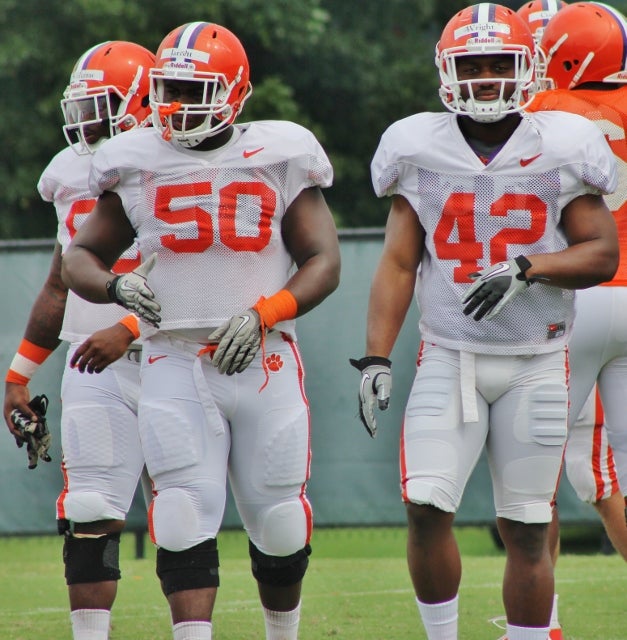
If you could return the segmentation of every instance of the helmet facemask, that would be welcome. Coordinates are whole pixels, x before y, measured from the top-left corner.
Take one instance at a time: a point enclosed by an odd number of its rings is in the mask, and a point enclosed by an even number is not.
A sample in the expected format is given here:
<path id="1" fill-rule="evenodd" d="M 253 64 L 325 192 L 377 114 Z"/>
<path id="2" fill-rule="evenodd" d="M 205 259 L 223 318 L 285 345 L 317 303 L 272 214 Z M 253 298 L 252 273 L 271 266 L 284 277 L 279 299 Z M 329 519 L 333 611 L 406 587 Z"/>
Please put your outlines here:
<path id="1" fill-rule="evenodd" d="M 229 82 L 224 74 L 198 71 L 188 72 L 177 69 L 169 69 L 167 64 L 162 68 L 152 69 L 150 73 L 150 100 L 154 127 L 162 131 L 164 138 L 170 140 L 186 148 L 193 148 L 207 138 L 215 135 L 231 125 L 241 110 L 251 91 L 250 84 L 247 91 L 241 99 L 231 95 L 241 81 L 243 69 Z M 168 81 L 196 83 L 197 87 L 198 102 L 167 101 L 166 96 L 166 85 Z M 199 122 L 199 118 L 204 116 L 203 120 Z"/>
<path id="2" fill-rule="evenodd" d="M 476 121 L 486 123 L 499 121 L 510 114 L 520 112 L 530 103 L 536 88 L 535 75 L 535 62 L 532 52 L 525 45 L 517 46 L 481 45 L 476 48 L 472 47 L 452 47 L 437 54 L 436 61 L 440 74 L 441 83 L 439 94 L 444 106 L 455 114 L 467 115 Z M 499 77 L 462 80 L 458 79 L 456 62 L 464 58 L 477 55 L 496 56 L 506 55 L 514 57 L 514 68 L 515 72 L 513 77 Z M 472 86 L 484 83 L 493 83 L 499 87 L 499 97 L 492 101 L 478 100 Z M 506 98 L 506 93 L 513 83 L 514 88 L 510 96 Z M 462 95 L 463 86 L 467 90 L 468 98 L 464 99 Z"/>
<path id="3" fill-rule="evenodd" d="M 143 69 L 140 65 L 137 70 L 135 78 L 126 95 L 122 94 L 117 87 L 110 85 L 88 87 L 86 83 L 80 80 L 72 82 L 65 90 L 61 105 L 65 123 L 63 127 L 64 135 L 68 143 L 75 152 L 80 155 L 93 154 L 104 139 L 112 137 L 118 133 L 146 124 L 138 122 L 136 116 L 127 112 L 130 102 L 137 93 L 140 79 L 143 73 Z M 88 141 L 96 127 L 102 127 L 102 133 L 99 139 L 93 142 Z"/>

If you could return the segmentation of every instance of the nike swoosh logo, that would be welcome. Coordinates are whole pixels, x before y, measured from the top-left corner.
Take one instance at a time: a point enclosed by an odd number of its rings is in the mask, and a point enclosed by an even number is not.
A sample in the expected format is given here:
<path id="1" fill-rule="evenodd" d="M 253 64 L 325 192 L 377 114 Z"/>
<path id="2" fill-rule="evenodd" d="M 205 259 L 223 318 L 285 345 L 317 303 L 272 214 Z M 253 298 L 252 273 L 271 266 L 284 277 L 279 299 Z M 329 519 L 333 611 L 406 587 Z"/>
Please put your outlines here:
<path id="1" fill-rule="evenodd" d="M 529 158 L 522 158 L 520 159 L 520 163 L 521 167 L 525 167 L 534 161 L 542 155 L 542 153 L 541 153 Z"/>
<path id="2" fill-rule="evenodd" d="M 248 315 L 243 315 L 239 317 L 242 319 L 242 320 L 240 324 L 237 328 L 234 333 L 234 335 L 238 333 L 250 320 L 250 316 Z"/>
<path id="3" fill-rule="evenodd" d="M 502 273 L 509 270 L 510 268 L 509 264 L 507 263 L 500 263 L 498 268 L 495 269 L 488 274 L 486 274 L 485 279 L 489 279 Z"/>
<path id="4" fill-rule="evenodd" d="M 167 357 L 167 355 L 159 355 L 157 356 L 149 356 L 148 360 L 148 364 L 152 364 L 158 360 L 162 359 Z"/>
<path id="5" fill-rule="evenodd" d="M 256 149 L 250 150 L 244 150 L 243 153 L 243 157 L 245 158 L 249 158 L 262 151 L 266 147 L 261 147 Z"/>

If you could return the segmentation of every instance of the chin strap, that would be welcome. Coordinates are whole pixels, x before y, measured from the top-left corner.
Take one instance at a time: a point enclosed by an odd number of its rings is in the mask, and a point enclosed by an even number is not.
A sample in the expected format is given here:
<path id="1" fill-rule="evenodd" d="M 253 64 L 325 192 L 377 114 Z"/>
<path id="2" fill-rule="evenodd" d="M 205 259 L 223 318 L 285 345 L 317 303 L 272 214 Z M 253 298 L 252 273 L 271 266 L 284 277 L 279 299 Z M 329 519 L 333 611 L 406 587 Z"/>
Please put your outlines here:
<path id="1" fill-rule="evenodd" d="M 164 106 L 159 106 L 158 110 L 160 119 L 165 122 L 165 127 L 162 134 L 163 139 L 167 141 L 171 141 L 172 135 L 171 128 L 169 122 L 168 117 L 180 110 L 183 105 L 179 102 L 176 101 Z"/>

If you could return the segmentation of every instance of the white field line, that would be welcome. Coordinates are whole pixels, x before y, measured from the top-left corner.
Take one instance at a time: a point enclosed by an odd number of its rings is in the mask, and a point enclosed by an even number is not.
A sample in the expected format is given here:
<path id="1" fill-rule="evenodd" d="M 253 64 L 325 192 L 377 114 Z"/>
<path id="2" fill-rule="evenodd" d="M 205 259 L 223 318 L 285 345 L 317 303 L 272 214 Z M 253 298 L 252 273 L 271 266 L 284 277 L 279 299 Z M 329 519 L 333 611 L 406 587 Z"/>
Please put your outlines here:
<path id="1" fill-rule="evenodd" d="M 134 605 L 125 604 L 114 607 L 112 615 L 113 619 L 137 618 L 137 611 L 142 611 L 151 616 L 156 612 L 161 612 L 167 617 L 167 607 L 165 599 L 161 603 L 153 605 L 138 604 Z M 232 613 L 240 614 L 247 611 L 259 611 L 260 605 L 258 599 L 232 600 L 221 606 L 219 595 L 215 610 L 216 616 Z M 70 614 L 67 608 L 53 607 L 42 607 L 34 608 L 28 611 L 7 609 L 3 607 L 0 613 L 0 619 L 8 617 L 31 617 L 62 613 Z M 340 597 L 345 598 L 377 597 L 413 594 L 413 590 L 409 588 L 403 589 L 394 589 L 342 592 Z M 578 579 L 558 579 L 555 585 L 586 583 L 624 583 L 627 577 L 623 576 L 610 577 L 598 575 L 592 577 L 588 576 Z M 501 589 L 501 582 L 489 582 L 480 584 L 462 583 L 460 592 L 487 589 Z M 306 593 L 305 600 L 316 600 L 335 599 L 339 596 L 337 590 L 326 594 Z"/>

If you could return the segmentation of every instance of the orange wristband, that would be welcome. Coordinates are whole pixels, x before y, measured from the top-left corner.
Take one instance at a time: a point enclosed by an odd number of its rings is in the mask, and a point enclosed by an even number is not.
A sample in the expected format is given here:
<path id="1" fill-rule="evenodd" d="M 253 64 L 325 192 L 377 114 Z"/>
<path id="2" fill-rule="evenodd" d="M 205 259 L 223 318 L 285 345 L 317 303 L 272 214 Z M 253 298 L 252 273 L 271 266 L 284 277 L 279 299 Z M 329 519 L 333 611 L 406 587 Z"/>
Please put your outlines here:
<path id="1" fill-rule="evenodd" d="M 140 337 L 139 322 L 137 317 L 133 314 L 129 314 L 117 322 L 122 325 L 128 329 L 131 333 L 133 335 L 134 339 L 138 339 Z"/>
<path id="2" fill-rule="evenodd" d="M 272 328 L 277 322 L 295 318 L 298 310 L 298 304 L 292 293 L 286 289 L 283 289 L 268 298 L 261 296 L 253 308 L 258 312 L 263 323 L 268 328 Z"/>
<path id="3" fill-rule="evenodd" d="M 25 339 L 23 339 L 12 361 L 4 381 L 26 386 L 36 370 L 46 359 L 52 352 L 52 350 L 37 345 Z"/>

